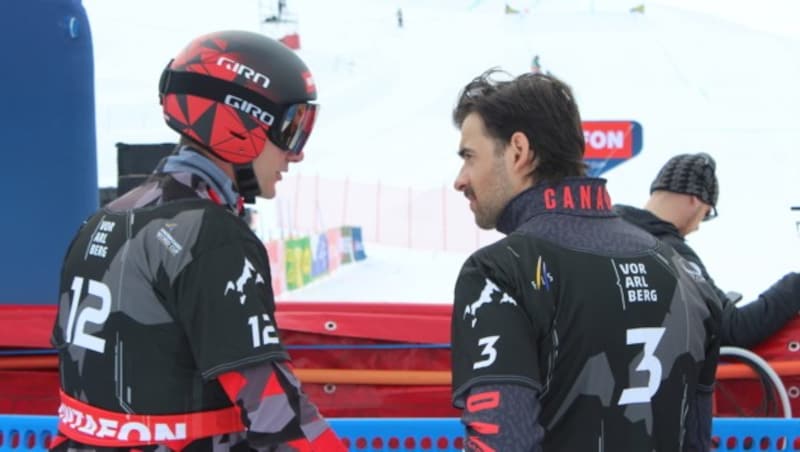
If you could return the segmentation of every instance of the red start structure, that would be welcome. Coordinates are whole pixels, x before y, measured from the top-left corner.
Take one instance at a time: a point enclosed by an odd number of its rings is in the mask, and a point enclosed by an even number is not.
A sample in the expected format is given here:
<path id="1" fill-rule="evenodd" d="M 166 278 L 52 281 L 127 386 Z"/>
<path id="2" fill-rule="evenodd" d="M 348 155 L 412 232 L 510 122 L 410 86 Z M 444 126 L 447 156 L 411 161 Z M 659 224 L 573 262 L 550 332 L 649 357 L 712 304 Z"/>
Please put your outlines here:
<path id="1" fill-rule="evenodd" d="M 454 417 L 460 414 L 450 404 L 450 305 L 438 304 L 327 302 L 278 302 L 276 316 L 283 341 L 293 359 L 293 366 L 306 391 L 326 417 Z M 6 306 L 0 309 L 0 413 L 19 414 L 53 414 L 57 411 L 59 382 L 56 356 L 49 343 L 49 337 L 55 314 L 55 306 Z M 723 359 L 718 369 L 714 416 L 727 417 L 783 416 L 782 410 L 772 388 L 753 367 L 739 361 Z M 794 414 L 800 413 L 800 316 L 769 339 L 754 349 L 782 379 Z"/>

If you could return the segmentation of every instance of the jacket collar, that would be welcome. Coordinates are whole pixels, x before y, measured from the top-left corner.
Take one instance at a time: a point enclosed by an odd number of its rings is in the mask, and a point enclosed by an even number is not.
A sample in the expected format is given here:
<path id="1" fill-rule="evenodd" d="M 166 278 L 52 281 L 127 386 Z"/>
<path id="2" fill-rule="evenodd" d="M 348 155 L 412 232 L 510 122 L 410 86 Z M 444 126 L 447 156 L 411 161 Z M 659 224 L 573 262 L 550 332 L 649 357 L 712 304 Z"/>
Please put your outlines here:
<path id="1" fill-rule="evenodd" d="M 613 207 L 615 213 L 617 213 L 622 219 L 639 227 L 658 237 L 668 236 L 672 236 L 677 239 L 684 240 L 677 228 L 673 223 L 663 220 L 648 210 L 626 205 L 618 204 Z"/>
<path id="2" fill-rule="evenodd" d="M 612 210 L 611 200 L 606 188 L 606 180 L 601 178 L 585 177 L 569 177 L 557 182 L 543 181 L 529 188 L 515 196 L 505 207 L 498 220 L 496 229 L 503 234 L 509 234 L 533 217 L 544 214 L 560 214 L 577 216 L 602 217 L 615 217 L 616 215 Z"/>
<path id="3" fill-rule="evenodd" d="M 161 170 L 165 173 L 189 173 L 199 178 L 205 182 L 210 190 L 217 194 L 220 203 L 227 207 L 234 213 L 240 213 L 241 203 L 239 194 L 236 190 L 233 181 L 213 162 L 199 152 L 187 146 L 182 146 L 175 154 L 168 156 Z"/>

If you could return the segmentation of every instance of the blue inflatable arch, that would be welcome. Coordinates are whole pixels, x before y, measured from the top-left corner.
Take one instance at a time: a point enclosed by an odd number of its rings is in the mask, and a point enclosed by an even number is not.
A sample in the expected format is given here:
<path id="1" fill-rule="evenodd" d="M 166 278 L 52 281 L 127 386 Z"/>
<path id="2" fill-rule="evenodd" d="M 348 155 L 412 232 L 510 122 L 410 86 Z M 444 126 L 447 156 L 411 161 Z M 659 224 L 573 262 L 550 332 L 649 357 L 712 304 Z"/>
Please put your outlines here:
<path id="1" fill-rule="evenodd" d="M 86 13 L 80 0 L 4 0 L 0 5 L 0 33 L 3 49 L 3 63 L 0 73 L 0 139 L 3 161 L 1 184 L 2 194 L 0 232 L 0 306 L 19 305 L 53 304 L 57 301 L 60 264 L 70 240 L 82 221 L 98 207 L 94 98 L 93 56 L 90 29 Z"/>

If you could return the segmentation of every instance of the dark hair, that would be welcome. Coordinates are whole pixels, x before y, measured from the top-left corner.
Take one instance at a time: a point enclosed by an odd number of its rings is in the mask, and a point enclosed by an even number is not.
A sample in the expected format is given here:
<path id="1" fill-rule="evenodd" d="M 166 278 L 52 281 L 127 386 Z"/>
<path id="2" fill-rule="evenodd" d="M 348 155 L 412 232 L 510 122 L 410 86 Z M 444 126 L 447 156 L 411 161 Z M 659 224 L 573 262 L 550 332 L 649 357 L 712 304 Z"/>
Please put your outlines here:
<path id="1" fill-rule="evenodd" d="M 498 81 L 492 77 L 496 74 L 509 74 L 493 67 L 467 84 L 460 93 L 458 102 L 453 111 L 453 119 L 455 126 L 460 128 L 465 118 L 471 113 L 477 113 L 483 121 L 489 135 L 498 141 L 498 149 L 502 149 L 514 133 L 519 131 L 525 134 L 535 152 L 535 158 L 538 163 L 532 174 L 536 180 L 550 180 L 557 181 L 565 177 L 585 175 L 586 167 L 583 158 L 585 145 L 580 114 L 570 87 L 559 79 L 551 75 L 526 73 L 508 81 Z"/>

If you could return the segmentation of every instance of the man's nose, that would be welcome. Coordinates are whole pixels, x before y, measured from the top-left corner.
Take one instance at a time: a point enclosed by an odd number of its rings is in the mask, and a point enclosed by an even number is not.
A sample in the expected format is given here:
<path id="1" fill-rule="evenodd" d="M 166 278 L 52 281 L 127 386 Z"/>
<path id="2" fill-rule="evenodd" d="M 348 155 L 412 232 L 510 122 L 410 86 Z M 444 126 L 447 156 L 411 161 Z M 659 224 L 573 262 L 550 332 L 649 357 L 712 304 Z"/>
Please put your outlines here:
<path id="1" fill-rule="evenodd" d="M 462 168 L 457 175 L 453 185 L 455 190 L 457 191 L 461 191 L 463 192 L 467 186 L 467 178 L 465 177 L 463 169 Z"/>
<path id="2" fill-rule="evenodd" d="M 301 162 L 304 158 L 304 152 L 300 151 L 302 152 L 296 154 L 287 152 L 287 160 L 292 163 L 297 163 Z"/>

